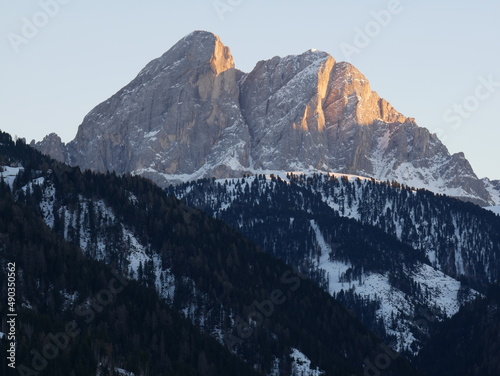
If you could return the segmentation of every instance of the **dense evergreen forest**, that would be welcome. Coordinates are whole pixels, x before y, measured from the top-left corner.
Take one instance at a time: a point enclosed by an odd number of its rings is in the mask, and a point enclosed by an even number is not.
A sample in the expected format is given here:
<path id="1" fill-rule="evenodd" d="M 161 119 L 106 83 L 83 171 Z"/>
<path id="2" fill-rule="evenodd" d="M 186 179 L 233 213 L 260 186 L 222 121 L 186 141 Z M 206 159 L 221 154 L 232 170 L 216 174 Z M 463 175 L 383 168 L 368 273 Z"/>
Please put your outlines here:
<path id="1" fill-rule="evenodd" d="M 205 179 L 169 187 L 166 192 L 182 199 L 186 204 L 199 208 L 215 218 L 220 218 L 267 251 L 301 270 L 355 313 L 364 323 L 388 342 L 408 355 L 415 356 L 431 336 L 432 326 L 448 317 L 477 294 L 474 290 L 485 293 L 490 283 L 498 281 L 500 249 L 500 217 L 473 204 L 423 190 L 418 190 L 393 182 L 386 182 L 336 175 L 316 174 L 304 175 L 290 174 L 272 175 L 246 176 L 238 179 Z M 371 291 L 363 286 L 374 274 L 391 286 L 384 291 Z M 457 281 L 454 293 L 443 299 L 441 294 L 449 288 L 437 272 L 443 272 Z M 421 312 L 425 312 L 425 326 L 418 325 L 422 319 Z"/>
<path id="2" fill-rule="evenodd" d="M 108 265 L 86 258 L 78 248 L 69 244 L 55 234 L 27 207 L 14 202 L 6 184 L 0 184 L 0 280 L 6 281 L 6 267 L 8 263 L 15 263 L 17 274 L 16 298 L 18 302 L 17 353 L 17 371 L 22 375 L 83 376 L 96 375 L 99 367 L 101 376 L 115 374 L 114 367 L 145 375 L 251 375 L 258 374 L 213 339 L 200 333 L 192 324 L 159 299 L 154 291 L 137 283 L 116 276 Z M 4 319 L 6 311 L 6 299 L 1 299 L 0 310 Z M 1 354 L 7 354 L 7 339 L 0 342 Z M 10 374 L 2 355 L 2 375 Z M 2 284 L 2 297 L 6 297 L 6 285 Z M 76 326 L 68 332 L 68 324 Z M 66 333 L 78 333 L 74 337 Z"/>
<path id="3" fill-rule="evenodd" d="M 449 320 L 440 324 L 428 345 L 422 350 L 418 362 L 427 375 L 431 376 L 452 375 L 459 376 L 500 375 L 500 286 L 492 285 L 489 289 L 485 299 L 481 299 L 463 307 L 458 314 Z"/>
<path id="4" fill-rule="evenodd" d="M 280 215 L 275 216 L 283 221 L 298 217 L 328 216 L 330 221 L 341 221 L 337 217 L 350 218 L 368 226 L 365 231 L 377 236 L 374 227 L 379 229 L 390 237 L 395 238 L 413 249 L 414 258 L 426 257 L 430 264 L 449 275 L 465 281 L 474 288 L 485 291 L 488 285 L 499 280 L 500 266 L 500 217 L 476 205 L 421 189 L 417 190 L 394 182 L 378 182 L 373 179 L 350 179 L 346 176 L 341 177 L 322 174 L 304 175 L 289 174 L 285 180 L 275 176 L 266 177 L 262 175 L 239 179 L 214 180 L 206 179 L 169 187 L 166 192 L 182 198 L 189 205 L 200 208 L 215 217 L 223 219 L 247 235 L 255 230 L 249 228 L 258 226 L 253 218 L 271 215 L 279 210 Z M 381 254 L 381 265 L 387 265 Z M 292 223 L 294 233 L 301 224 L 296 226 Z M 261 238 L 262 234 L 255 234 L 254 239 Z M 277 249 L 276 252 L 289 252 Z M 352 262 L 359 257 L 353 256 Z M 279 257 L 288 257 L 285 253 Z"/>
<path id="5" fill-rule="evenodd" d="M 165 374 L 173 374 L 184 367 L 178 374 L 201 374 L 236 373 L 229 370 L 239 367 L 237 362 L 221 349 L 220 343 L 260 374 L 268 374 L 274 369 L 281 375 L 290 375 L 293 371 L 289 355 L 294 348 L 304 352 L 313 364 L 328 375 L 361 375 L 366 364 L 389 350 L 338 302 L 312 282 L 259 248 L 223 223 L 185 205 L 145 179 L 111 173 L 99 174 L 68 167 L 43 156 L 18 140 L 15 145 L 5 133 L 0 138 L 1 165 L 22 166 L 11 193 L 3 183 L 6 203 L 3 233 L 7 235 L 5 254 L 19 259 L 19 274 L 28 278 L 24 315 L 29 318 L 20 320 L 29 326 L 39 322 L 40 333 L 50 332 L 74 316 L 61 308 L 65 305 L 82 303 L 96 294 L 109 277 L 109 266 L 123 275 L 141 281 L 141 286 L 131 282 L 124 293 L 117 296 L 115 305 L 98 316 L 77 340 L 82 346 L 71 347 L 68 360 L 92 359 L 89 367 L 97 367 L 99 363 L 121 365 L 143 374 L 160 375 L 165 364 L 171 366 Z M 402 357 L 395 356 L 384 371 L 387 375 L 416 375 L 417 371 Z M 46 337 L 38 335 L 28 327 L 24 346 L 19 353 L 28 358 L 26 350 L 44 342 Z M 169 310 L 164 301 L 196 325 L 197 330 L 216 338 L 217 342 L 206 339 L 201 333 L 190 335 L 190 325 Z M 13 246 L 16 236 L 43 250 L 37 252 L 25 251 Z M 171 280 L 173 296 L 158 298 L 164 280 L 160 276 Z M 20 217 L 15 231 L 8 228 L 10 216 L 17 210 L 28 213 Z M 59 248 L 42 242 L 36 234 L 37 229 L 60 244 Z M 176 349 L 168 350 L 168 338 L 181 338 Z M 56 365 L 64 372 L 80 371 L 63 366 L 69 362 Z M 139 253 L 144 262 L 134 265 Z M 167 355 L 156 358 L 155 350 Z M 37 259 L 25 260 L 31 252 Z M 141 341 L 151 341 L 143 349 Z M 254 372 L 242 366 L 241 372 Z M 170 333 L 170 327 L 179 329 Z M 73 352 L 82 349 L 79 356 Z M 48 226 L 41 225 L 42 218 Z M 92 258 L 102 260 L 98 264 Z"/>
<path id="6" fill-rule="evenodd" d="M 413 320 L 426 328 L 421 333 L 424 346 L 415 362 L 428 375 L 499 375 L 498 287 L 489 284 L 497 274 L 498 217 L 476 206 L 391 183 L 289 176 L 289 181 L 260 176 L 223 182 L 204 180 L 169 191 L 192 205 L 202 207 L 210 217 L 189 206 L 142 178 L 81 171 L 51 160 L 4 133 L 0 134 L 0 166 L 20 168 L 15 182 L 0 181 L 0 280 L 6 280 L 8 262 L 15 262 L 17 270 L 18 328 L 17 364 L 26 366 L 25 374 L 56 375 L 111 375 L 126 370 L 138 375 L 179 375 L 254 374 L 299 375 L 296 365 L 290 359 L 291 349 L 299 349 L 326 375 L 419 375 L 403 356 L 395 354 L 345 309 L 343 304 L 390 341 L 376 313 L 380 306 L 347 289 L 333 298 L 322 289 L 330 282 L 317 266 L 322 247 L 313 229 L 318 228 L 331 248 L 331 257 L 351 263 L 353 267 L 342 278 L 353 281 L 368 273 L 390 273 L 393 286 L 412 295 L 421 295 L 425 301 L 426 290 L 413 282 L 411 268 L 420 263 L 433 263 L 456 273 L 459 253 L 473 255 L 460 277 L 465 285 L 477 288 L 487 296 L 466 303 L 456 316 L 438 323 L 426 306 L 417 307 L 428 313 Z M 41 354 L 58 343 L 57 355 L 45 364 L 33 363 L 34 351 Z M 1 331 L 6 332 L 6 285 L 1 286 L 0 312 L 3 320 Z M 53 339 L 66 331 L 69 323 L 79 333 L 66 344 Z M 0 351 L 6 355 L 8 346 L 5 336 L 0 342 Z M 274 255 L 299 268 L 295 270 L 276 259 Z M 10 371 L 2 358 L 1 374 Z M 430 260 L 428 248 L 435 250 L 436 259 Z M 252 238 L 266 252 L 239 234 Z"/>
<path id="7" fill-rule="evenodd" d="M 223 180 L 205 179 L 167 188 L 168 193 L 179 197 L 187 204 L 204 210 L 207 214 L 223 220 L 267 251 L 304 272 L 321 287 L 328 291 L 356 314 L 369 327 L 393 346 L 399 346 L 400 351 L 415 355 L 429 337 L 428 328 L 414 324 L 422 308 L 432 317 L 432 323 L 445 319 L 448 301 L 441 301 L 439 297 L 441 286 L 429 283 L 421 271 L 428 265 L 440 269 L 429 260 L 426 246 L 417 247 L 403 235 L 416 229 L 412 227 L 416 221 L 432 223 L 432 227 L 440 226 L 440 218 L 422 212 L 417 216 L 412 211 L 412 206 L 422 206 L 411 202 L 417 196 L 429 206 L 426 192 L 413 192 L 410 188 L 388 183 L 379 183 L 369 180 L 329 177 L 320 175 L 302 176 L 289 174 L 286 178 L 262 175 Z M 368 292 L 362 288 L 366 279 L 376 274 L 389 285 L 389 299 L 382 291 Z M 480 224 L 496 216 L 474 205 L 460 202 L 455 206 L 481 215 L 476 221 Z M 454 298 L 458 304 L 471 298 L 469 279 L 461 274 L 459 293 Z M 379 208 L 399 207 L 407 212 L 397 216 L 406 218 L 396 230 L 386 230 L 389 222 L 393 228 L 399 220 L 392 217 L 391 211 Z M 439 248 L 441 254 L 448 252 L 449 245 L 444 241 L 434 241 L 433 246 Z M 455 203 L 455 199 L 436 197 L 441 206 Z M 485 288 L 484 271 L 481 279 L 472 281 L 472 285 Z M 370 200 L 374 201 L 373 213 L 367 212 Z M 377 224 L 369 224 L 367 218 L 376 218 Z M 497 235 L 487 233 L 485 226 L 484 235 L 491 238 Z M 410 344 L 407 339 L 408 335 L 414 338 Z M 332 283 L 338 287 L 340 282 L 344 288 L 332 287 Z M 457 217 L 465 215 L 459 210 Z M 390 309 L 392 314 L 383 314 Z M 481 239 L 481 233 L 474 235 Z"/>

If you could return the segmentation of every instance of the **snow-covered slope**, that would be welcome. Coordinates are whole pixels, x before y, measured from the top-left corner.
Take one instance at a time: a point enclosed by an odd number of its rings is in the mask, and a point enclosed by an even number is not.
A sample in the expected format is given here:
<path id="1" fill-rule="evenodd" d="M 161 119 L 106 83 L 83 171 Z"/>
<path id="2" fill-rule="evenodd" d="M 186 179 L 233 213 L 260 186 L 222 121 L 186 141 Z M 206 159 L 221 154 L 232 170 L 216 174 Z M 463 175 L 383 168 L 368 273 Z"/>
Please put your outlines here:
<path id="1" fill-rule="evenodd" d="M 420 348 L 420 341 L 415 338 L 415 327 L 422 322 L 423 316 L 419 311 L 419 307 L 431 307 L 445 317 L 450 317 L 457 312 L 462 304 L 474 298 L 478 293 L 473 290 L 468 291 L 466 296 L 460 299 L 461 283 L 428 265 L 419 262 L 414 269 L 406 271 L 412 282 L 425 292 L 425 296 L 416 297 L 397 288 L 391 283 L 389 273 L 364 272 L 356 279 L 348 278 L 348 272 L 355 266 L 345 261 L 331 260 L 332 249 L 325 240 L 319 228 L 315 222 L 311 220 L 311 226 L 315 233 L 316 239 L 321 248 L 321 254 L 316 268 L 325 271 L 328 282 L 328 290 L 334 296 L 347 291 L 356 294 L 360 297 L 379 304 L 376 314 L 382 321 L 389 337 L 397 338 L 396 351 L 409 351 L 417 353 Z M 436 321 L 429 310 L 428 320 Z"/>
<path id="2" fill-rule="evenodd" d="M 498 180 L 491 180 L 487 178 L 482 179 L 482 180 L 487 190 L 490 194 L 492 198 L 494 205 L 500 205 L 500 181 Z"/>
<path id="3" fill-rule="evenodd" d="M 45 222 L 51 229 L 62 230 L 66 240 L 76 244 L 92 259 L 108 261 L 122 259 L 128 267 L 128 274 L 130 278 L 140 280 L 140 270 L 150 267 L 154 278 L 154 285 L 160 296 L 168 302 L 172 303 L 175 290 L 175 279 L 170 270 L 162 268 L 160 256 L 152 250 L 150 244 L 145 244 L 136 237 L 133 231 L 122 224 L 115 215 L 112 209 L 102 200 L 95 201 L 79 196 L 77 205 L 60 205 L 55 198 L 56 194 L 56 189 L 49 176 L 48 180 L 43 177 L 35 179 L 23 189 L 33 191 L 36 184 L 41 189 L 43 197 L 39 204 L 42 216 Z M 108 241 L 113 237 L 113 242 Z M 134 199 L 131 194 L 130 200 Z"/>
<path id="4" fill-rule="evenodd" d="M 14 180 L 18 174 L 24 168 L 20 167 L 0 166 L 0 178 L 2 179 L 12 188 Z"/>
<path id="5" fill-rule="evenodd" d="M 320 370 L 317 366 L 314 370 L 311 367 L 311 362 L 302 352 L 297 349 L 292 349 L 290 356 L 293 360 L 292 368 L 292 372 L 291 376 L 320 376 L 325 374 L 325 372 Z"/>
<path id="6" fill-rule="evenodd" d="M 301 175 L 267 170 L 265 174 L 237 179 L 203 180 L 170 187 L 168 191 L 188 203 L 224 220 L 254 240 L 266 250 L 299 267 L 341 300 L 362 305 L 361 299 L 367 299 L 377 312 L 370 322 L 382 328 L 399 350 L 418 351 L 427 328 L 420 326 L 455 314 L 460 306 L 479 293 L 460 281 L 467 280 L 478 288 L 484 288 L 488 283 L 496 281 L 500 263 L 499 257 L 500 243 L 498 220 L 486 211 L 474 205 L 449 198 L 437 196 L 428 191 L 417 190 L 395 183 L 386 183 L 354 175 L 328 174 L 312 174 Z M 362 225 L 379 228 L 388 236 L 403 243 L 391 243 L 376 232 L 372 234 L 362 230 Z M 355 220 L 358 224 L 337 221 L 338 216 Z"/>
<path id="7" fill-rule="evenodd" d="M 300 175 L 282 172 L 274 174 L 270 170 L 269 173 L 241 179 L 224 179 L 200 183 L 205 192 L 200 192 L 200 184 L 194 183 L 169 188 L 169 191 L 185 199 L 191 205 L 206 209 L 220 217 L 232 204 L 244 200 L 258 200 L 258 195 L 274 189 L 281 190 L 283 185 L 293 183 L 294 189 L 310 192 L 313 196 L 310 200 L 319 200 L 328 206 L 341 216 L 354 219 L 368 225 L 375 226 L 425 254 L 433 266 L 452 276 L 458 277 L 462 275 L 479 280 L 486 284 L 496 280 L 499 260 L 498 252 L 500 245 L 496 236 L 498 229 L 483 210 L 469 204 L 463 204 L 453 199 L 436 196 L 429 191 L 413 189 L 395 182 L 389 183 L 381 183 L 373 179 L 337 174 L 310 174 Z M 260 186 L 258 191 L 252 191 L 252 185 Z"/>

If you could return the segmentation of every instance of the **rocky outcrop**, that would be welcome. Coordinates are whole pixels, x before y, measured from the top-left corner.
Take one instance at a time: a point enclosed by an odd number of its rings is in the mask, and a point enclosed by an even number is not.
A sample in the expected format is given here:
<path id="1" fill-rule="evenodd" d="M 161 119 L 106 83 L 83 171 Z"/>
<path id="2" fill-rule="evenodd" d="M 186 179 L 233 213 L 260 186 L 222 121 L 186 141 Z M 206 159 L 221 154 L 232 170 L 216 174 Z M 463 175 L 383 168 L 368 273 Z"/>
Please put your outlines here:
<path id="1" fill-rule="evenodd" d="M 45 136 L 43 140 L 37 143 L 33 140 L 31 141 L 30 146 L 35 147 L 44 154 L 50 155 L 53 158 L 61 162 L 67 162 L 69 158 L 66 146 L 58 135 L 54 133 L 52 133 L 46 136 Z"/>
<path id="2" fill-rule="evenodd" d="M 487 178 L 483 178 L 482 181 L 486 188 L 490 194 L 493 200 L 493 205 L 498 206 L 500 205 L 500 180 L 491 180 Z"/>
<path id="3" fill-rule="evenodd" d="M 232 177 L 265 170 L 308 170 L 331 171 L 369 176 L 382 180 L 396 180 L 409 185 L 463 198 L 485 205 L 495 202 L 484 182 L 478 179 L 463 154 L 451 155 L 437 137 L 424 128 L 418 127 L 413 120 L 402 115 L 370 88 L 368 81 L 352 64 L 337 62 L 325 52 L 310 50 L 299 56 L 276 57 L 257 63 L 252 72 L 245 74 L 236 69 L 230 52 L 213 33 L 197 31 L 184 38 L 162 56 L 148 64 L 130 84 L 92 110 L 84 119 L 74 140 L 64 147 L 51 135 L 35 147 L 71 164 L 102 171 L 113 170 L 119 173 L 132 173 L 148 177 L 161 185 L 203 177 Z"/>
<path id="4" fill-rule="evenodd" d="M 161 184 L 166 184 L 171 176 L 191 174 L 210 162 L 214 162 L 204 173 L 209 174 L 215 173 L 218 158 L 227 152 L 227 147 L 234 145 L 235 141 L 249 139 L 240 113 L 238 101 L 239 93 L 237 81 L 240 73 L 234 69 L 234 63 L 230 52 L 215 35 L 203 32 L 196 32 L 183 39 L 161 57 L 148 64 L 131 83 L 89 113 L 85 118 L 74 140 L 67 145 L 70 164 L 102 171 L 114 170 L 118 173 L 130 172 L 147 176 Z M 243 167 L 248 167 L 248 149 L 243 146 L 233 148 L 232 152 L 241 162 Z"/>

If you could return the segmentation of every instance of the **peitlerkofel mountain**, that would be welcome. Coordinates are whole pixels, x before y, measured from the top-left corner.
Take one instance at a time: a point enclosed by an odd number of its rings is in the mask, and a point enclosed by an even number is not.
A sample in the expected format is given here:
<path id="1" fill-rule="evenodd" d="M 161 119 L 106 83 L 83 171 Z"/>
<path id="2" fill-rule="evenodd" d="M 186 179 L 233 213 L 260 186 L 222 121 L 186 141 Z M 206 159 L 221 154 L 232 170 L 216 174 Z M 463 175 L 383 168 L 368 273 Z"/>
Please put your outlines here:
<path id="1" fill-rule="evenodd" d="M 101 171 L 111 170 L 145 176 L 162 186 L 203 177 L 239 177 L 244 174 L 268 171 L 325 171 L 366 176 L 381 180 L 390 180 L 471 201 L 484 206 L 500 204 L 500 191 L 498 181 L 479 180 L 463 153 L 451 154 L 436 135 L 417 125 L 414 120 L 401 114 L 370 88 L 368 80 L 351 63 L 339 62 L 325 52 L 310 50 L 298 56 L 277 57 L 257 63 L 252 72 L 244 73 L 236 69 L 231 52 L 215 34 L 196 30 L 181 40 L 162 56 L 148 64 L 136 78 L 110 98 L 93 109 L 84 119 L 74 140 L 65 145 L 55 133 L 33 145 L 41 151 L 71 165 Z"/>

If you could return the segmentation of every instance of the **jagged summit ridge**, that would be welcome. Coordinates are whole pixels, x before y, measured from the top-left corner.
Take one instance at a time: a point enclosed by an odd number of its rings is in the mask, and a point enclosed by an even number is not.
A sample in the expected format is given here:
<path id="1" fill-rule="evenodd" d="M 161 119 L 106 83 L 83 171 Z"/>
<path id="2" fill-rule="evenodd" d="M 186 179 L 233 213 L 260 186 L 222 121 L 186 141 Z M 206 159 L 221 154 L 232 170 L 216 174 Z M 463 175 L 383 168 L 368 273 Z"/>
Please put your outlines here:
<path id="1" fill-rule="evenodd" d="M 149 63 L 131 83 L 89 113 L 79 128 L 76 138 L 68 144 L 70 164 L 98 170 L 114 170 L 119 173 L 132 172 L 149 176 L 158 181 L 151 173 L 158 172 L 169 174 L 185 174 L 199 169 L 217 142 L 224 139 L 223 130 L 239 120 L 237 74 L 229 49 L 223 45 L 218 37 L 206 32 L 196 32 L 186 37 L 159 58 Z"/>
<path id="2" fill-rule="evenodd" d="M 146 176 L 163 186 L 171 183 L 204 177 L 232 177 L 263 170 L 318 170 L 370 176 L 381 180 L 392 179 L 414 186 L 469 199 L 484 205 L 495 203 L 496 190 L 486 189 L 484 181 L 479 180 L 462 154 L 451 155 L 437 137 L 397 111 L 371 88 L 365 76 L 349 63 L 338 62 L 326 52 L 311 50 L 297 56 L 276 57 L 258 62 L 250 74 L 237 70 L 231 52 L 216 35 L 203 31 L 195 31 L 182 39 L 164 54 L 147 65 L 135 79 L 109 99 L 94 108 L 84 119 L 74 140 L 65 146 L 55 140 L 35 144 L 40 150 L 70 164 L 101 171 L 112 170 Z"/>
<path id="3" fill-rule="evenodd" d="M 182 61 L 189 60 L 194 65 L 198 65 L 208 67 L 217 75 L 229 69 L 234 68 L 234 60 L 229 48 L 222 43 L 219 37 L 212 33 L 199 30 L 191 33 L 183 38 L 160 57 L 152 61 L 139 73 L 138 77 L 145 75 L 155 76 L 162 70 L 179 66 Z"/>

